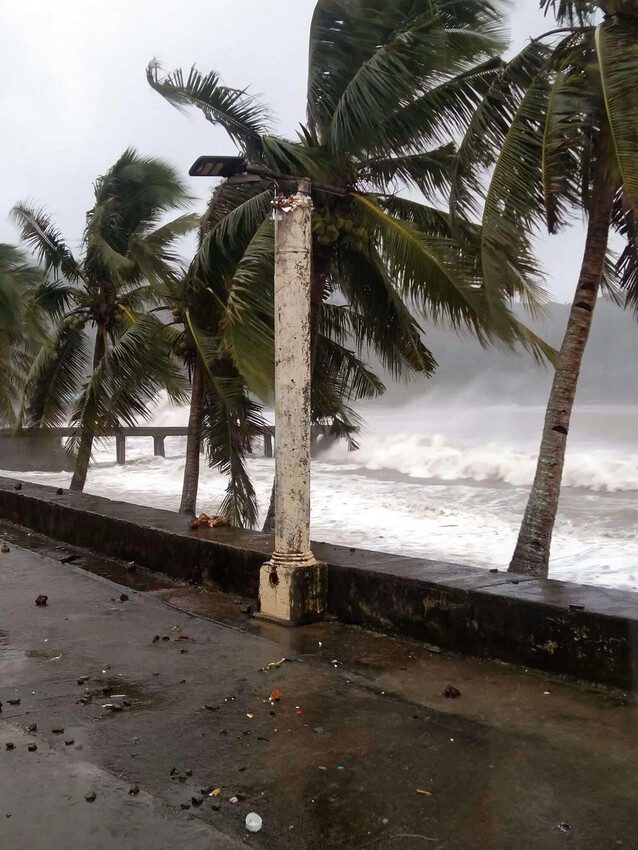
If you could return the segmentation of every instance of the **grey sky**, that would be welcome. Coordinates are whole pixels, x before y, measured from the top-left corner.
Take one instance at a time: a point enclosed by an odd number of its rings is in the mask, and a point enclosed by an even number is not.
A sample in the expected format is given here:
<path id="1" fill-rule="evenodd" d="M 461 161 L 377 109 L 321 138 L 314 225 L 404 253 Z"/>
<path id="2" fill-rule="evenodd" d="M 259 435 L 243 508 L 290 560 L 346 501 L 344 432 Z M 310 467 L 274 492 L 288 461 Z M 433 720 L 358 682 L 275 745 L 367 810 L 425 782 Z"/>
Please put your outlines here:
<path id="1" fill-rule="evenodd" d="M 225 134 L 196 114 L 184 118 L 149 88 L 143 72 L 149 59 L 157 57 L 169 68 L 197 64 L 203 72 L 215 68 L 229 85 L 248 86 L 271 104 L 279 132 L 290 134 L 303 117 L 307 56 L 307 33 L 315 0 L 134 0 L 4 0 L 0 41 L 3 69 L 0 91 L 2 114 L 2 153 L 0 157 L 0 241 L 16 242 L 17 235 L 6 214 L 16 200 L 29 199 L 46 205 L 73 246 L 80 241 L 85 213 L 92 203 L 92 182 L 116 160 L 126 146 L 132 145 L 142 153 L 163 156 L 186 171 L 195 158 L 204 152 L 235 152 Z M 577 276 L 582 240 L 580 227 L 568 233 L 542 241 L 540 253 L 550 274 L 550 288 L 556 300 L 569 300 Z M 536 0 L 515 0 L 510 21 L 513 47 L 521 46 L 527 37 L 549 27 L 538 11 Z M 206 198 L 209 185 L 192 180 L 192 192 Z"/>

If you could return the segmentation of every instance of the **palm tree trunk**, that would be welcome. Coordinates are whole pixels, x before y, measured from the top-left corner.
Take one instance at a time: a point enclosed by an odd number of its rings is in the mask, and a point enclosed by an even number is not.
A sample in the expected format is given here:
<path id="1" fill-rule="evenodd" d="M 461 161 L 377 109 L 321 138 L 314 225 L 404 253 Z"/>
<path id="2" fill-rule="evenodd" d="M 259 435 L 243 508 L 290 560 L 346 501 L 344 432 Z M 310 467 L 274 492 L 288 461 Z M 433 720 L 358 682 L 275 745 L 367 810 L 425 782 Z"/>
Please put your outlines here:
<path id="1" fill-rule="evenodd" d="M 580 276 L 556 370 L 548 405 L 536 473 L 509 571 L 541 577 L 548 576 L 551 543 L 558 507 L 568 434 L 583 354 L 589 337 L 593 315 L 600 286 L 607 248 L 614 193 L 606 173 L 604 150 L 601 150 L 594 182 L 587 236 Z"/>
<path id="2" fill-rule="evenodd" d="M 88 472 L 96 429 L 96 421 L 87 424 L 82 428 L 74 472 L 70 486 L 70 491 L 83 492 Z M 94 348 L 93 367 L 94 371 L 105 355 L 106 351 L 106 330 L 98 325 Z"/>
<path id="3" fill-rule="evenodd" d="M 193 367 L 191 398 L 187 443 L 182 496 L 179 513 L 195 516 L 197 500 L 200 463 L 200 452 L 204 394 L 204 377 L 200 357 L 196 355 Z"/>

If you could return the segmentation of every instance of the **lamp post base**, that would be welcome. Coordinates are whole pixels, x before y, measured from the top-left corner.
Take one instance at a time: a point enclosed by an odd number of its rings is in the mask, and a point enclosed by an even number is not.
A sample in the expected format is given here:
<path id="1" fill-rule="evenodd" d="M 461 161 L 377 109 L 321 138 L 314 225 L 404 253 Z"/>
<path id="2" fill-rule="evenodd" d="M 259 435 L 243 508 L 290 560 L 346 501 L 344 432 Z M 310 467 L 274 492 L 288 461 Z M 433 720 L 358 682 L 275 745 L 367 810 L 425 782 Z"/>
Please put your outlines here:
<path id="1" fill-rule="evenodd" d="M 323 619 L 326 614 L 327 582 L 327 566 L 316 561 L 310 552 L 306 555 L 285 555 L 273 554 L 272 560 L 262 566 L 260 573 L 260 618 L 283 625 L 292 626 L 301 625 Z"/>

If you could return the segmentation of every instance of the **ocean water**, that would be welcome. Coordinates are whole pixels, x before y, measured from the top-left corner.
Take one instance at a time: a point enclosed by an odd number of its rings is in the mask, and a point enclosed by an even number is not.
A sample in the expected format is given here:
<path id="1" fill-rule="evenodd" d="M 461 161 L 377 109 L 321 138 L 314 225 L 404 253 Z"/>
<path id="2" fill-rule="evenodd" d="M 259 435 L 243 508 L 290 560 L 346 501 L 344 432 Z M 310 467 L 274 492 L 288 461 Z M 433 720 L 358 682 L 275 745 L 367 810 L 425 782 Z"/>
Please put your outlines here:
<path id="1" fill-rule="evenodd" d="M 508 566 L 534 471 L 544 412 L 542 405 L 485 404 L 459 396 L 454 402 L 422 396 L 405 403 L 362 408 L 366 423 L 359 452 L 349 453 L 344 445 L 336 445 L 320 455 L 312 467 L 312 538 L 387 552 L 438 559 L 485 568 Z M 575 411 L 567 459 L 561 503 L 553 543 L 550 575 L 554 578 L 638 591 L 638 405 L 579 405 Z M 125 501 L 176 510 L 180 499 L 185 445 L 184 439 L 167 439 L 165 459 L 152 457 L 152 439 L 128 439 L 126 466 L 116 466 L 114 440 L 98 446 L 86 491 Z M 275 462 L 265 459 L 258 445 L 249 464 L 261 508 L 267 508 Z M 224 478 L 203 466 L 198 508 L 209 513 L 217 511 L 225 488 Z M 162 424 L 185 425 L 188 411 L 162 405 L 153 418 Z M 68 476 L 26 472 L 23 478 L 55 485 L 68 483 Z"/>

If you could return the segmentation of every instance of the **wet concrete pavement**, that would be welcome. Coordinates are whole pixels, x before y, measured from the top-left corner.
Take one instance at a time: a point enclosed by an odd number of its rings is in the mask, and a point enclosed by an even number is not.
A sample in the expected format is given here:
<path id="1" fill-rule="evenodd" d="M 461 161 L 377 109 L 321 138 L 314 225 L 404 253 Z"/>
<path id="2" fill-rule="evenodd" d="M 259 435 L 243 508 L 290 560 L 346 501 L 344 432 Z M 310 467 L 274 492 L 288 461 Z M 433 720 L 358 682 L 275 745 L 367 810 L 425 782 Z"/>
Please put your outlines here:
<path id="1" fill-rule="evenodd" d="M 87 553 L 64 548 L 44 538 L 5 528 L 11 551 L 0 556 L 0 847 L 4 850 L 99 848 L 227 847 L 286 848 L 445 848 L 449 850 L 636 847 L 636 710 L 625 694 L 569 684 L 490 662 L 460 658 L 412 643 L 329 622 L 289 631 L 253 620 L 244 611 L 248 601 L 183 586 Z M 263 816 L 263 831 L 253 836 L 245 830 L 245 815 L 253 810 Z M 450 683 L 462 692 L 456 700 L 441 695 Z M 33 604 L 39 593 L 50 597 L 46 608 Z M 274 688 L 284 692 L 279 701 L 268 700 Z M 201 792 L 221 788 L 219 798 Z"/>

